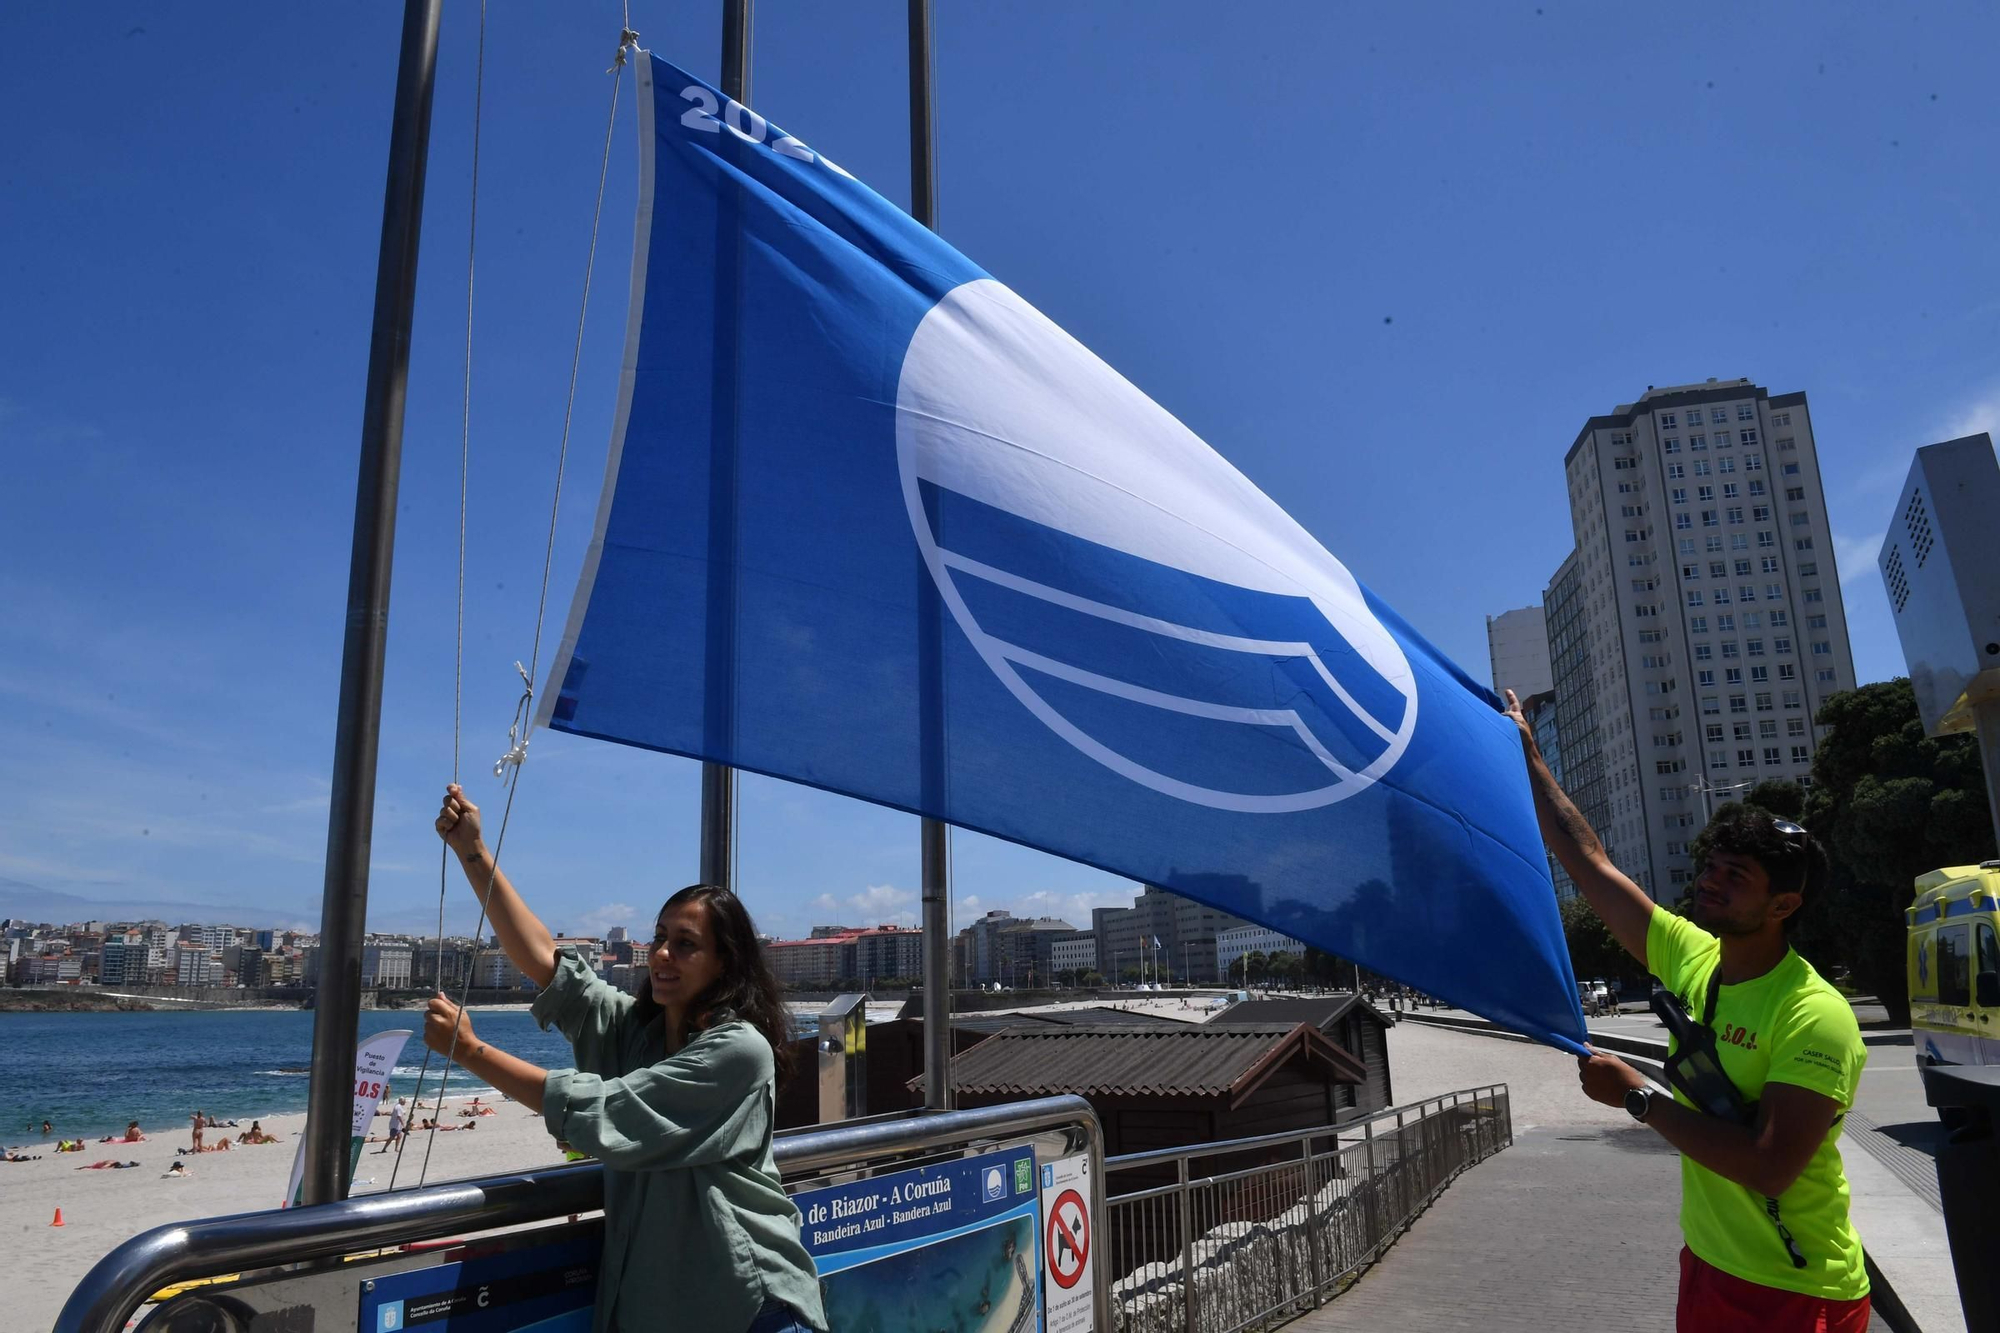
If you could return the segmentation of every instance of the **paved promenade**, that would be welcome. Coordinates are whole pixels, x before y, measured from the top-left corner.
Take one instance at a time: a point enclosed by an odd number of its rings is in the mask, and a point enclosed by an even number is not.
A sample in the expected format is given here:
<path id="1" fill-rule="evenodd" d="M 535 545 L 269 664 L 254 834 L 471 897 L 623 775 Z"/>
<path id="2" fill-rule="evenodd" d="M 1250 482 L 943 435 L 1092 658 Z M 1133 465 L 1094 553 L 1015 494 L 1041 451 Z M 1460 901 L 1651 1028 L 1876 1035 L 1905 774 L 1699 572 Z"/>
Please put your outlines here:
<path id="1" fill-rule="evenodd" d="M 1510 1084 L 1515 1145 L 1460 1176 L 1350 1291 L 1287 1326 L 1290 1333 L 1409 1329 L 1536 1333 L 1613 1329 L 1626 1333 L 1671 1333 L 1678 1273 L 1679 1156 L 1663 1141 L 1618 1110 L 1589 1102 L 1577 1088 L 1575 1060 L 1540 1045 L 1405 1023 L 1390 1031 L 1393 1095 L 1399 1103 L 1491 1081 Z M 1957 1333 L 1963 1322 L 1920 1313 L 1923 1333 Z M 1877 1165 L 1870 1188 L 1906 1190 Z M 1883 1245 L 1863 1222 L 1864 1241 L 1879 1253 Z M 1846 1156 L 1875 1166 L 1873 1157 L 1849 1150 Z M 1850 1166 L 1858 1196 L 1865 1178 Z M 1871 1330 L 1888 1330 L 1878 1313 Z"/>

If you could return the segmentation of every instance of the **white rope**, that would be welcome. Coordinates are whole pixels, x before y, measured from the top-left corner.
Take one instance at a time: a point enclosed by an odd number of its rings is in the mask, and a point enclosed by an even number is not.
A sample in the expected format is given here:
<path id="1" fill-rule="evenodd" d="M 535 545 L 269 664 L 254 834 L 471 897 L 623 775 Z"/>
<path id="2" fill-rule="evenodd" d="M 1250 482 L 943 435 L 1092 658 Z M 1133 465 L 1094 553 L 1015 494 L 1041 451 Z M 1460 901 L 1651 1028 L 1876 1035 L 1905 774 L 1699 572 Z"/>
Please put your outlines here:
<path id="1" fill-rule="evenodd" d="M 452 783 L 459 783 L 462 746 L 462 706 L 466 547 L 469 482 L 469 446 L 474 325 L 474 286 L 481 135 L 483 120 L 483 78 L 487 20 L 486 0 L 481 0 L 477 50 L 472 138 L 466 291 L 465 348 L 462 392 L 461 465 L 457 556 L 452 763 Z M 448 887 L 449 847 L 440 845 L 438 915 L 434 960 L 435 978 L 440 992 L 443 988 L 444 927 Z M 421 1103 L 432 1053 L 427 1045 L 411 1099 L 412 1122 Z M 387 1189 L 394 1192 L 403 1150 L 399 1142 Z M 438 1123 L 433 1115 L 431 1134 L 426 1143 L 426 1168 Z M 441 1072 L 438 1096 L 440 1107 L 449 1070 L 449 1063 Z"/>
<path id="2" fill-rule="evenodd" d="M 493 847 L 492 862 L 485 890 L 479 894 L 480 912 L 472 937 L 476 946 L 484 927 L 490 895 L 498 878 L 501 858 L 527 750 L 527 734 L 531 727 L 535 677 L 538 667 L 560 505 L 596 251 L 601 228 L 602 207 L 615 128 L 626 46 L 637 42 L 628 20 L 621 31 L 618 57 L 612 69 L 613 89 L 610 103 L 565 408 L 531 654 L 528 666 L 515 662 L 524 684 L 509 733 L 510 749 L 495 765 L 495 774 L 506 782 L 506 798 Z M 418 1186 L 424 1183 L 443 1105 L 446 1085 L 463 1024 L 455 1025 L 447 1051 Z M 458 1006 L 462 1011 L 476 975 L 476 966 L 467 975 L 459 993 Z M 482 67 L 484 9 L 482 0 Z"/>

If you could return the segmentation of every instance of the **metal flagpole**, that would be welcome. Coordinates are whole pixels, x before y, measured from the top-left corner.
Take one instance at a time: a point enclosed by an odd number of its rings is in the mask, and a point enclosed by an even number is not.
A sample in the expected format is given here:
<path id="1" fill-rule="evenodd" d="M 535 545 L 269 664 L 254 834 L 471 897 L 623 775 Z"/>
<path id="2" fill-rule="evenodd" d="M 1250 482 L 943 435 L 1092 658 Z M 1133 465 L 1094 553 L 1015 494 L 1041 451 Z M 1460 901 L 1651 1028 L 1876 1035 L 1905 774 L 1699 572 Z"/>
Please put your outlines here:
<path id="1" fill-rule="evenodd" d="M 365 926 L 392 557 L 428 142 L 442 0 L 407 0 L 402 30 L 366 387 L 332 782 L 302 1186 L 303 1204 L 340 1201 L 349 1187 L 354 1065 L 358 1038 L 361 950 Z"/>
<path id="2" fill-rule="evenodd" d="M 950 868 L 947 824 L 927 817 L 921 825 L 921 904 L 924 951 L 923 995 L 925 1107 L 932 1110 L 950 1110 L 950 995 L 948 969 Z M 936 229 L 935 115 L 932 81 L 932 12 L 930 0 L 908 0 L 911 167 L 911 214 L 921 225 Z M 938 595 L 920 558 L 916 570 L 920 619 L 922 782 L 926 798 L 941 796 L 943 788 L 942 627 Z"/>
<path id="3" fill-rule="evenodd" d="M 700 882 L 733 889 L 734 770 L 724 764 L 710 761 L 702 764 L 700 859 Z M 734 432 L 728 440 L 714 443 L 729 455 L 718 462 L 727 469 L 728 483 L 716 489 L 725 493 L 718 502 L 728 511 L 710 518 L 720 519 L 724 532 L 711 535 L 712 547 L 719 536 L 728 549 L 724 568 L 711 567 L 711 640 L 727 639 L 727 653 L 718 654 L 713 641 L 708 659 L 711 672 L 721 663 L 721 675 L 733 669 L 733 587 L 716 588 L 713 581 L 734 576 Z M 749 101 L 752 0 L 723 0 L 721 92 L 745 106 Z M 706 683 L 712 702 L 723 688 L 730 696 L 726 705 L 711 704 L 718 726 L 726 726 L 729 707 L 733 706 L 733 689 L 713 678 Z M 725 348 L 730 395 L 735 394 L 735 356 Z"/>

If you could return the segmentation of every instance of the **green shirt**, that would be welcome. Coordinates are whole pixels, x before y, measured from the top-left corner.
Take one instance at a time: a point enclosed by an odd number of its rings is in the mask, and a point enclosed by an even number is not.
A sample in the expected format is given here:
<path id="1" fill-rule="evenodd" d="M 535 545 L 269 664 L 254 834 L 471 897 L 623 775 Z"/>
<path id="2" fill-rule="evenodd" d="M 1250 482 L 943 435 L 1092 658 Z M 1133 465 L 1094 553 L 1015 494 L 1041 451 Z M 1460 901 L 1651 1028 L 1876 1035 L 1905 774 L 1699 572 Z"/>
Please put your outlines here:
<path id="1" fill-rule="evenodd" d="M 605 1231 L 593 1328 L 598 1333 L 683 1329 L 720 1333 L 746 1330 L 767 1301 L 783 1302 L 814 1328 L 827 1328 L 815 1268 L 800 1239 L 800 1214 L 782 1187 L 772 1150 L 775 1109 L 775 1057 L 763 1035 L 744 1021 L 727 1021 L 694 1035 L 680 1051 L 667 1055 L 662 1017 L 636 1021 L 633 998 L 598 980 L 571 952 L 563 950 L 553 979 L 533 1003 L 532 1014 L 545 1030 L 553 1023 L 573 1045 L 579 1069 L 550 1071 L 545 1082 L 543 1115 L 549 1132 L 604 1163 Z"/>
<path id="2" fill-rule="evenodd" d="M 1800 1176 L 1778 1199 L 1781 1216 L 1808 1264 L 1795 1268 L 1760 1195 L 1682 1156 L 1681 1225 L 1689 1251 L 1722 1271 L 1759 1285 L 1836 1300 L 1855 1300 L 1869 1292 L 1860 1240 L 1849 1218 L 1849 1191 L 1837 1145 L 1842 1119 L 1837 1117 Z M 1759 1100 L 1768 1081 L 1797 1085 L 1837 1101 L 1844 1113 L 1851 1107 L 1866 1054 L 1851 1007 L 1801 956 L 1789 949 L 1782 962 L 1763 975 L 1739 984 L 1720 986 L 1713 1022 L 1722 1068 L 1746 1099 Z M 1685 1001 L 1699 1023 L 1710 977 L 1720 962 L 1720 940 L 1670 911 L 1656 908 L 1647 927 L 1647 963 L 1654 976 Z"/>

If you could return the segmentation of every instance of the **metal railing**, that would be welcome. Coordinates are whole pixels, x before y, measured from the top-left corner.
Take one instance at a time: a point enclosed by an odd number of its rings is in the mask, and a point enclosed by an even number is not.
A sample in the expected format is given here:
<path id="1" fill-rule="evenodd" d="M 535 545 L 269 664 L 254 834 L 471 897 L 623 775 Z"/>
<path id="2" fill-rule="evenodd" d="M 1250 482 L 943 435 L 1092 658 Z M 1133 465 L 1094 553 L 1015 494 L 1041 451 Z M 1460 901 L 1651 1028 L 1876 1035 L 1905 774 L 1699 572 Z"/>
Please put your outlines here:
<path id="1" fill-rule="evenodd" d="M 1322 1128 L 1120 1156 L 1105 1163 L 1106 1180 L 1115 1191 L 1102 1207 L 1106 1265 L 1116 1323 L 1098 1323 L 1106 1333 L 1228 1333 L 1278 1324 L 1346 1289 L 1457 1174 L 1512 1143 L 1508 1086 L 1501 1084 L 1463 1090 Z"/>
<path id="2" fill-rule="evenodd" d="M 603 1167 L 592 1163 L 481 1178 L 303 1208 L 244 1214 L 156 1228 L 126 1241 L 101 1259 L 75 1288 L 54 1325 L 55 1333 L 116 1333 L 154 1293 L 178 1283 L 556 1219 L 602 1207 Z M 773 1144 L 777 1164 L 786 1177 L 820 1177 L 831 1173 L 898 1166 L 925 1154 L 1045 1132 L 1072 1131 L 1091 1155 L 1094 1195 L 1104 1199 L 1104 1139 L 1094 1109 L 1080 1096 L 1058 1096 L 971 1110 L 891 1116 L 781 1134 Z M 1099 1254 L 1093 1253 L 1096 1328 L 1109 1328 L 1109 1274 Z"/>

